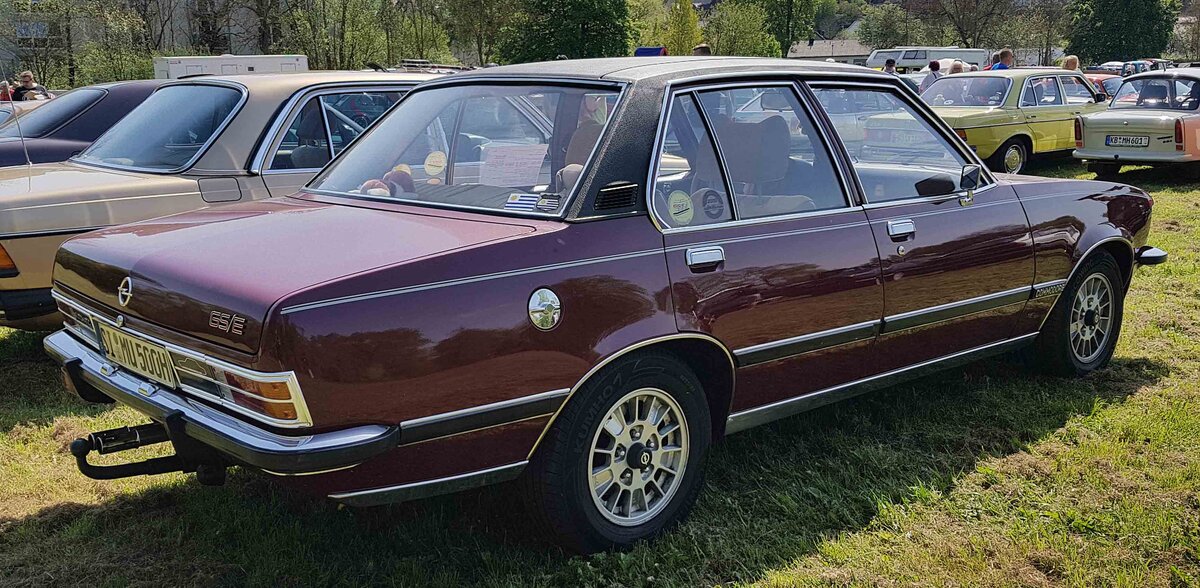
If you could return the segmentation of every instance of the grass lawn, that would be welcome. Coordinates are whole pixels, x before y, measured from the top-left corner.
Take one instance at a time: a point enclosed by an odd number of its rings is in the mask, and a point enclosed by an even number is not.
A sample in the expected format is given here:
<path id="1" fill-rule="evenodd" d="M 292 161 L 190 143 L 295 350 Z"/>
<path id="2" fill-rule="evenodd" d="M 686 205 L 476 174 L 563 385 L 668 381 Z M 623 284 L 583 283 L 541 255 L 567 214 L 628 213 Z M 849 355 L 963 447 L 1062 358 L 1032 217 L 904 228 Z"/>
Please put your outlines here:
<path id="1" fill-rule="evenodd" d="M 1125 328 L 1112 367 L 1084 380 L 1036 377 L 1008 360 L 990 361 L 822 409 L 731 437 L 713 451 L 704 492 L 690 520 L 662 540 L 625 553 L 571 558 L 541 542 L 525 520 L 511 485 L 397 506 L 355 511 L 288 492 L 266 476 L 234 470 L 225 488 L 202 487 L 183 474 L 98 483 L 78 474 L 65 445 L 82 433 L 143 421 L 130 409 L 95 407 L 65 394 L 37 335 L 0 330 L 0 586 L 91 585 L 571 585 L 619 586 L 753 583 L 772 585 L 957 585 L 1183 586 L 1200 584 L 1200 250 L 1200 184 L 1168 171 L 1134 170 L 1122 178 L 1153 191 L 1156 201 L 1152 243 L 1171 253 L 1169 264 L 1141 271 L 1128 298 Z M 1050 162 L 1032 171 L 1048 175 L 1086 175 L 1072 162 Z"/>

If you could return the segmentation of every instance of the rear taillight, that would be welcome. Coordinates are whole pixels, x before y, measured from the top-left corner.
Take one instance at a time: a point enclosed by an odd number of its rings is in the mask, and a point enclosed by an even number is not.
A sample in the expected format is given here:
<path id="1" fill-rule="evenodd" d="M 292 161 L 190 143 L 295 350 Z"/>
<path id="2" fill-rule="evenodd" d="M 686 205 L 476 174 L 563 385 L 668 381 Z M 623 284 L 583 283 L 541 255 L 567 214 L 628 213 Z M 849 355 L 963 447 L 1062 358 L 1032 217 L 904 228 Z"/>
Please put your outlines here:
<path id="1" fill-rule="evenodd" d="M 0 277 L 13 277 L 19 274 L 17 267 L 15 262 L 2 245 L 0 245 Z"/>
<path id="2" fill-rule="evenodd" d="M 1176 119 L 1175 122 L 1174 133 L 1175 137 L 1175 146 L 1177 151 L 1185 151 L 1184 138 L 1184 127 L 1182 119 Z"/>
<path id="3" fill-rule="evenodd" d="M 955 129 L 955 134 L 965 142 L 967 141 L 967 134 L 965 130 L 963 129 Z"/>
<path id="4" fill-rule="evenodd" d="M 1075 148 L 1083 148 L 1083 121 L 1081 117 L 1076 117 L 1074 124 L 1074 128 Z"/>

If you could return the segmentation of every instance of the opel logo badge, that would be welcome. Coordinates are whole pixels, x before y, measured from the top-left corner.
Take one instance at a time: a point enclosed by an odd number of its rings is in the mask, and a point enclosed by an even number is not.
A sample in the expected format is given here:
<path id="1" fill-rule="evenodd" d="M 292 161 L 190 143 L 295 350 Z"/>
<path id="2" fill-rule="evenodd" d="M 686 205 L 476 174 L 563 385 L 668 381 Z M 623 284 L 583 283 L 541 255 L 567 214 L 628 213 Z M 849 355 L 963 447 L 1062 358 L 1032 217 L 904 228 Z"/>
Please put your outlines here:
<path id="1" fill-rule="evenodd" d="M 132 281 L 130 277 L 125 277 L 117 289 L 117 300 L 120 306 L 123 307 L 127 306 L 131 299 L 133 294 Z"/>
<path id="2" fill-rule="evenodd" d="M 642 466 L 646 466 L 650 464 L 651 456 L 649 452 L 643 452 L 640 456 L 639 461 Z"/>

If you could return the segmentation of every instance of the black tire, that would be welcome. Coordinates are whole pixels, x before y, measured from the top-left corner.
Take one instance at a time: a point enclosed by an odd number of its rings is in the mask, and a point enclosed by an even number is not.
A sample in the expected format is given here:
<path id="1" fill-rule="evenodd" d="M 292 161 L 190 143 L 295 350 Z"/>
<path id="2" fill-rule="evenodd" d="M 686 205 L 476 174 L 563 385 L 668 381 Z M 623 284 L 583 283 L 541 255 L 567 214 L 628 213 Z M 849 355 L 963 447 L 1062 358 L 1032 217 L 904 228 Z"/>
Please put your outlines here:
<path id="1" fill-rule="evenodd" d="M 1115 179 L 1119 174 L 1122 166 L 1120 164 L 1110 163 L 1091 163 L 1087 165 L 1089 171 L 1095 173 L 1098 179 Z"/>
<path id="2" fill-rule="evenodd" d="M 1024 170 L 1028 163 L 1030 155 L 1030 148 L 1022 138 L 1014 137 L 1005 142 L 1002 146 L 987 159 L 986 163 L 991 170 L 998 173 L 1006 173 L 1019 174 Z M 1010 168 L 1006 163 L 1006 157 L 1011 150 L 1015 150 L 1019 155 L 1019 164 L 1014 168 Z"/>
<path id="3" fill-rule="evenodd" d="M 628 548 L 637 542 L 660 535 L 687 516 L 701 489 L 704 466 L 711 440 L 710 414 L 701 383 L 685 364 L 668 353 L 648 352 L 616 360 L 575 392 L 555 420 L 523 475 L 521 485 L 532 518 L 565 548 L 581 553 Z M 608 519 L 592 496 L 593 442 L 605 433 L 599 431 L 602 422 L 626 395 L 644 389 L 653 389 L 667 393 L 682 413 L 688 446 L 681 473 L 670 486 L 674 491 L 664 491 L 663 506 L 647 520 L 638 524 L 620 525 Z M 623 460 L 612 459 L 613 468 L 623 468 L 635 453 L 631 449 Z M 651 466 L 651 478 L 658 475 Z"/>
<path id="4" fill-rule="evenodd" d="M 1100 251 L 1081 262 L 1080 268 L 1064 289 L 1044 325 L 1034 345 L 1034 359 L 1036 367 L 1047 373 L 1060 376 L 1077 377 L 1105 367 L 1110 361 L 1120 334 L 1123 317 L 1123 305 L 1125 289 L 1118 263 L 1108 252 Z M 1080 291 L 1094 276 L 1100 276 L 1109 284 L 1111 311 L 1109 327 L 1102 343 L 1097 343 L 1095 353 L 1082 356 L 1073 345 L 1071 324 L 1074 314 L 1073 309 Z M 1080 319 L 1086 324 L 1087 318 Z"/>

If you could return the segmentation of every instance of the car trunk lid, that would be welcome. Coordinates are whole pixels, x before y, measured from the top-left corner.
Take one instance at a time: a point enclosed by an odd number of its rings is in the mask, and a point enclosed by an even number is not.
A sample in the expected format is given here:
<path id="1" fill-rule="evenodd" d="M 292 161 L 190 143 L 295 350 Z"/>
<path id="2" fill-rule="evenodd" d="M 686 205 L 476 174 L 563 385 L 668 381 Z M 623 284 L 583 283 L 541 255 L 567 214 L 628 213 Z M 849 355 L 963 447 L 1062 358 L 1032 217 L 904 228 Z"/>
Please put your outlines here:
<path id="1" fill-rule="evenodd" d="M 1180 118 L 1178 115 L 1162 111 L 1140 111 L 1133 109 L 1115 109 L 1087 116 L 1083 120 L 1083 149 L 1102 151 L 1135 156 L 1139 153 L 1172 153 L 1176 151 L 1175 132 L 1175 122 Z"/>
<path id="2" fill-rule="evenodd" d="M 264 321 L 275 302 L 296 290 L 357 273 L 535 231 L 514 219 L 409 213 L 283 198 L 202 210 L 91 233 L 68 241 L 58 253 L 55 270 L 56 283 L 123 314 L 243 352 L 257 353 Z M 127 301 L 117 293 L 126 277 L 132 292 Z"/>

